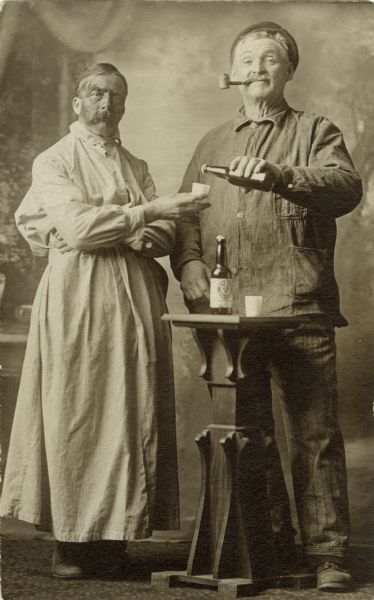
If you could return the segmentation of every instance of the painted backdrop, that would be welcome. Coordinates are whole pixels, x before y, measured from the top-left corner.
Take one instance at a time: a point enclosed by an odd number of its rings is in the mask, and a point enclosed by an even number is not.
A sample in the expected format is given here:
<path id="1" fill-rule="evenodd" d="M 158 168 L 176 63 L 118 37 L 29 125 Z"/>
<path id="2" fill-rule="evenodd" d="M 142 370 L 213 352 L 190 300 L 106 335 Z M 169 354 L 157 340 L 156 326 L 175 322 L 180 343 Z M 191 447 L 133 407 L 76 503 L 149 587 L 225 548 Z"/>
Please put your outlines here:
<path id="1" fill-rule="evenodd" d="M 365 199 L 354 213 L 340 219 L 336 269 L 342 293 L 342 310 L 351 326 L 338 332 L 340 413 L 346 439 L 354 540 L 374 544 L 374 477 L 371 457 L 374 449 L 374 398 L 373 339 L 374 317 L 374 179 L 372 175 L 374 152 L 374 81 L 374 8 L 373 4 L 345 3 L 187 2 L 99 2 L 95 0 L 58 3 L 42 0 L 19 15 L 15 28 L 28 42 L 28 52 L 38 53 L 35 70 L 43 68 L 40 86 L 47 85 L 49 102 L 40 98 L 44 111 L 32 104 L 32 116 L 24 124 L 21 133 L 17 114 L 7 126 L 11 136 L 20 135 L 29 127 L 45 134 L 28 142 L 27 153 L 20 156 L 26 188 L 32 157 L 65 132 L 71 114 L 66 114 L 66 102 L 75 62 L 80 66 L 95 61 L 113 62 L 128 77 L 129 96 L 121 130 L 124 145 L 133 153 L 147 160 L 160 194 L 178 189 L 185 168 L 198 141 L 207 130 L 230 118 L 240 102 L 236 89 L 220 90 L 217 83 L 219 74 L 228 70 L 228 53 L 233 37 L 244 27 L 257 21 L 273 20 L 288 28 L 299 44 L 300 64 L 287 90 L 287 98 L 292 107 L 326 115 L 344 131 L 347 145 L 365 182 Z M 198 355 L 189 333 L 176 329 L 174 337 L 180 476 L 182 497 L 183 535 L 189 535 L 197 500 L 199 479 L 199 457 L 192 438 L 211 420 L 209 397 L 204 385 L 196 376 Z M 11 148 L 0 157 L 8 171 L 0 187 L 0 197 L 7 227 L 3 245 L 3 265 L 10 273 L 17 265 L 17 259 L 9 259 L 9 247 L 19 244 L 10 216 L 20 201 L 20 187 L 9 192 L 10 159 L 20 168 Z M 184 310 L 181 294 L 165 259 L 170 278 L 169 306 L 171 313 Z M 275 402 L 280 441 L 287 474 L 288 470 L 279 411 Z M 9 39 L 7 46 L 9 60 L 17 54 L 15 42 Z M 13 81 L 7 64 L 3 66 L 9 81 Z M 39 273 L 35 265 L 32 274 L 34 284 Z M 28 80 L 24 84 L 17 78 L 20 95 Z M 18 64 L 28 59 L 18 55 Z M 47 40 L 41 50 L 39 39 Z M 17 301 L 8 298 L 8 307 Z M 4 103 L 0 108 L 7 115 Z"/>

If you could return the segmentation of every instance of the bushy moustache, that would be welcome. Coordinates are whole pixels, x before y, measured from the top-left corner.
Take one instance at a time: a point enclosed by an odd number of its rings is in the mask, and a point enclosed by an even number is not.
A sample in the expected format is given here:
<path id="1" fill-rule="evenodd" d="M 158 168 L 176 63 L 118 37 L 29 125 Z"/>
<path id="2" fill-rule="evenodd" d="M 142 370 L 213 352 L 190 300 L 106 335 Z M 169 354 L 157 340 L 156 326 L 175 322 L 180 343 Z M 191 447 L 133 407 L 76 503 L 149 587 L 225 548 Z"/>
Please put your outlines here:
<path id="1" fill-rule="evenodd" d="M 242 85 L 248 86 L 256 82 L 262 82 L 269 83 L 269 79 L 264 77 L 253 77 L 249 76 L 244 80 L 238 83 Z M 236 82 L 231 82 L 231 86 L 232 85 Z"/>
<path id="2" fill-rule="evenodd" d="M 106 105 L 107 106 L 97 107 L 94 110 L 89 108 L 83 107 L 82 110 L 82 116 L 84 120 L 88 123 L 92 124 L 103 123 L 108 123 L 117 125 L 121 119 L 124 111 L 118 110 Z"/>
<path id="3" fill-rule="evenodd" d="M 261 82 L 267 82 L 268 80 L 268 78 L 262 77 L 251 77 L 247 79 L 248 83 Z"/>
<path id="4" fill-rule="evenodd" d="M 94 116 L 97 121 L 106 121 L 110 120 L 115 117 L 114 116 L 113 112 L 109 109 L 104 108 L 96 111 Z"/>

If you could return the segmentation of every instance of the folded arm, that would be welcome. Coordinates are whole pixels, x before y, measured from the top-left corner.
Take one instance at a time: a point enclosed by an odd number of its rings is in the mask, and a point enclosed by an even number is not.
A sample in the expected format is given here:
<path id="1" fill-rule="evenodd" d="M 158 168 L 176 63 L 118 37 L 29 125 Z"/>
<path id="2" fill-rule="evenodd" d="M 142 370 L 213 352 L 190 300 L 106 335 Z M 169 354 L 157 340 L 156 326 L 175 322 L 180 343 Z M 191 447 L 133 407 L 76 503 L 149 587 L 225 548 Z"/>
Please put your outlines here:
<path id="1" fill-rule="evenodd" d="M 16 213 L 17 224 L 21 232 L 33 248 L 45 252 L 56 240 L 65 244 L 64 248 L 86 251 L 123 244 L 150 256 L 160 256 L 168 253 L 174 242 L 174 221 L 196 213 L 209 206 L 205 195 L 189 194 L 173 194 L 158 198 L 155 194 L 153 183 L 145 165 L 149 186 L 146 180 L 140 183 L 146 202 L 137 206 L 127 205 L 123 206 L 116 197 L 116 189 L 113 181 L 112 202 L 101 206 L 93 206 L 85 192 L 72 182 L 65 169 L 54 157 L 42 155 L 34 161 L 33 174 L 33 185 Z"/>
<path id="2" fill-rule="evenodd" d="M 36 159 L 33 168 L 33 187 L 48 218 L 59 234 L 70 247 L 77 250 L 89 250 L 116 245 L 122 242 L 126 243 L 127 236 L 133 241 L 134 233 L 138 232 L 140 242 L 145 223 L 143 206 L 128 207 L 112 204 L 97 207 L 89 205 L 89 199 L 78 186 L 71 181 L 64 169 L 57 161 L 42 156 Z"/>

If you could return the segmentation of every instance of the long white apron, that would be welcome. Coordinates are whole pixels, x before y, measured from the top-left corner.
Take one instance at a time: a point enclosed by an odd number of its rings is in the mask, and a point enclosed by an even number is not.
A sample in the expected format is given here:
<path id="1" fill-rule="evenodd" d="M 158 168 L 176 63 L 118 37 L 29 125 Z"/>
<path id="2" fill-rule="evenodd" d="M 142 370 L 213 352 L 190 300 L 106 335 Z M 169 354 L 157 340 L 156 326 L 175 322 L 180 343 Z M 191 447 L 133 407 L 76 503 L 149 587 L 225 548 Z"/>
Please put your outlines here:
<path id="1" fill-rule="evenodd" d="M 153 529 L 178 529 L 178 482 L 176 452 L 174 394 L 170 332 L 160 316 L 166 311 L 162 269 L 158 263 L 122 243 L 113 247 L 61 252 L 55 248 L 49 249 L 49 262 L 36 293 L 11 439 L 2 498 L 2 514 L 19 518 L 49 530 L 61 541 L 86 541 L 98 539 L 137 539 L 150 535 Z"/>

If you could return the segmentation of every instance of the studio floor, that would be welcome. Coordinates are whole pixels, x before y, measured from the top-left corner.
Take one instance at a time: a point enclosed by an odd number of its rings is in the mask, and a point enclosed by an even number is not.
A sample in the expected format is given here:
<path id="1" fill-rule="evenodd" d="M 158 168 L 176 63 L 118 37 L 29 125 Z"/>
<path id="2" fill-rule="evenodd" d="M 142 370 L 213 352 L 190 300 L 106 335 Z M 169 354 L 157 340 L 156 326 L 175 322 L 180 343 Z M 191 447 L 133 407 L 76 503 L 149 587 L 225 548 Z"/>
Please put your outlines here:
<path id="1" fill-rule="evenodd" d="M 53 542 L 48 536 L 37 538 L 33 537 L 21 539 L 10 535 L 4 535 L 2 542 L 2 599 L 7 600 L 105 600 L 117 599 L 151 600 L 158 598 L 167 600 L 190 599 L 218 600 L 222 597 L 215 590 L 185 587 L 158 590 L 151 586 L 151 576 L 152 572 L 182 570 L 186 568 L 189 546 L 188 542 L 133 542 L 128 545 L 129 567 L 121 578 L 113 579 L 108 578 L 102 579 L 96 578 L 71 581 L 63 581 L 53 578 L 50 573 Z M 351 555 L 351 565 L 356 587 L 348 593 L 337 593 L 333 595 L 334 600 L 372 600 L 374 596 L 374 548 L 352 548 Z M 258 593 L 260 600 L 308 600 L 321 599 L 327 595 L 314 589 L 301 590 L 291 589 L 267 589 Z"/>

